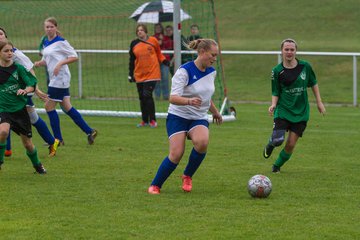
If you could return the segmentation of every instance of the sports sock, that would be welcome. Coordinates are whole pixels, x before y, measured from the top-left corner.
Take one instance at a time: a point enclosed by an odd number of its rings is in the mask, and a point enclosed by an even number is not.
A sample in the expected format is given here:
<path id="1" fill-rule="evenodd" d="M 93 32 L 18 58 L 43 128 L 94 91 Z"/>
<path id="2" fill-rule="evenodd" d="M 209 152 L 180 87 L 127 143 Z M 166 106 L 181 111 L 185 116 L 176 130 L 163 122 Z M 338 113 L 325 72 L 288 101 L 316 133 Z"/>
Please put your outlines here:
<path id="1" fill-rule="evenodd" d="M 54 144 L 55 140 L 55 139 L 50 132 L 45 122 L 39 117 L 38 119 L 33 125 L 37 130 L 39 134 L 45 142 L 49 144 L 50 145 Z"/>
<path id="2" fill-rule="evenodd" d="M 59 139 L 60 141 L 64 141 L 63 140 L 60 127 L 60 120 L 58 115 L 56 111 L 57 110 L 53 110 L 48 112 L 47 113 L 50 120 L 50 124 L 55 138 Z"/>
<path id="3" fill-rule="evenodd" d="M 166 180 L 176 168 L 178 164 L 172 163 L 167 156 L 163 161 L 159 167 L 159 168 L 155 177 L 151 184 L 152 185 L 158 186 L 160 189 Z"/>
<path id="4" fill-rule="evenodd" d="M 289 160 L 292 154 L 293 153 L 286 153 L 284 149 L 283 148 L 279 155 L 277 159 L 274 164 L 275 166 L 280 167 L 285 164 L 285 162 Z"/>
<path id="5" fill-rule="evenodd" d="M 4 160 L 5 153 L 6 147 L 6 143 L 0 143 L 0 165 L 3 164 Z"/>
<path id="6" fill-rule="evenodd" d="M 38 158 L 37 150 L 34 146 L 34 149 L 32 153 L 31 153 L 27 151 L 26 152 L 27 155 L 31 161 L 33 165 L 33 166 L 37 166 L 41 164 L 40 160 Z"/>
<path id="7" fill-rule="evenodd" d="M 10 129 L 7 139 L 6 146 L 6 150 L 11 150 L 11 131 Z"/>
<path id="8" fill-rule="evenodd" d="M 66 114 L 72 118 L 72 119 L 82 130 L 84 132 L 87 134 L 91 134 L 92 130 L 82 117 L 80 113 L 73 107 L 66 113 Z"/>
<path id="9" fill-rule="evenodd" d="M 195 150 L 195 148 L 193 148 L 189 157 L 189 161 L 184 171 L 184 175 L 192 177 L 195 172 L 198 168 L 202 162 L 206 155 L 206 151 L 205 153 L 200 153 Z"/>

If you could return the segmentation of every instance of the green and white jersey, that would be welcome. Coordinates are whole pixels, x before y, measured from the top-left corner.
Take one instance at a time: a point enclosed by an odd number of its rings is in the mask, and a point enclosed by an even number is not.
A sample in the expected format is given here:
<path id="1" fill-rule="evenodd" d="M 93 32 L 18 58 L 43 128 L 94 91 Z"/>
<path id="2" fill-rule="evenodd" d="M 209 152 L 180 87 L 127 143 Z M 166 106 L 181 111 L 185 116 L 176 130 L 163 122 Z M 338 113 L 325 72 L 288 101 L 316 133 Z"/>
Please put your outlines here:
<path id="1" fill-rule="evenodd" d="M 298 64 L 294 69 L 288 69 L 284 68 L 283 64 L 281 63 L 274 67 L 272 71 L 272 95 L 278 97 L 278 103 L 275 110 L 274 114 L 274 118 L 282 118 L 294 123 L 302 121 L 308 121 L 309 119 L 310 105 L 309 107 L 307 88 L 313 86 L 317 84 L 317 80 L 312 68 L 308 62 L 301 60 L 297 60 Z"/>
<path id="2" fill-rule="evenodd" d="M 8 67 L 0 67 L 0 112 L 15 112 L 21 110 L 26 104 L 27 100 L 27 96 L 17 95 L 18 89 L 24 89 L 28 86 L 36 87 L 37 79 L 21 65 L 15 63 Z"/>

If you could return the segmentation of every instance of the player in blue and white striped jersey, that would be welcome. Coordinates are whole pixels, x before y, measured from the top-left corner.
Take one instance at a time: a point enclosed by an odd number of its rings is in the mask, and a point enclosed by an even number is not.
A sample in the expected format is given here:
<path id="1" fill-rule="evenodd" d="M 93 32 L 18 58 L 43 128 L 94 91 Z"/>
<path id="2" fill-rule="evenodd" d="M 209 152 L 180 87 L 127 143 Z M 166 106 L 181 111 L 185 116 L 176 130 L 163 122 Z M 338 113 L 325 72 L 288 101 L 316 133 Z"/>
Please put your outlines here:
<path id="1" fill-rule="evenodd" d="M 189 48 L 197 50 L 198 56 L 195 61 L 188 62 L 180 67 L 176 72 L 172 79 L 172 85 L 170 97 L 170 102 L 166 124 L 170 147 L 169 155 L 162 162 L 148 190 L 149 194 L 160 194 L 160 190 L 163 184 L 175 169 L 179 163 L 185 151 L 185 144 L 186 138 L 191 139 L 193 146 L 188 163 L 184 171 L 182 178 L 182 189 L 186 192 L 192 191 L 192 177 L 205 157 L 209 141 L 209 133 L 208 110 L 212 113 L 214 122 L 218 124 L 222 124 L 222 117 L 211 99 L 215 89 L 214 83 L 216 76 L 216 71 L 212 66 L 218 54 L 218 45 L 213 39 L 198 39 L 189 43 Z"/>
<path id="2" fill-rule="evenodd" d="M 72 63 L 78 60 L 78 56 L 76 52 L 69 42 L 60 36 L 57 27 L 57 19 L 50 17 L 45 20 L 44 25 L 45 33 L 47 38 L 43 41 L 43 56 L 41 61 L 35 62 L 35 66 L 47 66 L 50 80 L 48 87 L 48 93 L 49 99 L 45 104 L 45 108 L 49 117 L 54 136 L 58 139 L 63 142 L 60 126 L 60 120 L 56 110 L 57 103 L 60 103 L 62 109 L 87 136 L 88 144 L 93 144 L 94 140 L 97 135 L 97 131 L 89 126 L 82 117 L 80 113 L 73 107 L 70 101 L 70 91 L 69 93 L 71 76 L 68 64 Z"/>

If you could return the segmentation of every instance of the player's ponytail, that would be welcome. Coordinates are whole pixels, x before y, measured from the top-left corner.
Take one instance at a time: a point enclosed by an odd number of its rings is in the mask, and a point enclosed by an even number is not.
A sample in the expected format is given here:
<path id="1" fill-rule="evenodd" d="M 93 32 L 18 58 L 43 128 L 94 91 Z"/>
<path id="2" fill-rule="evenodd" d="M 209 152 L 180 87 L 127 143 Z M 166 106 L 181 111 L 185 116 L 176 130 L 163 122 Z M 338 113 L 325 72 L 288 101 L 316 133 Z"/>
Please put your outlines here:
<path id="1" fill-rule="evenodd" d="M 190 42 L 188 46 L 189 49 L 197 50 L 199 52 L 202 48 L 205 51 L 209 51 L 214 44 L 214 46 L 218 46 L 218 45 L 215 40 L 211 39 L 198 39 Z"/>

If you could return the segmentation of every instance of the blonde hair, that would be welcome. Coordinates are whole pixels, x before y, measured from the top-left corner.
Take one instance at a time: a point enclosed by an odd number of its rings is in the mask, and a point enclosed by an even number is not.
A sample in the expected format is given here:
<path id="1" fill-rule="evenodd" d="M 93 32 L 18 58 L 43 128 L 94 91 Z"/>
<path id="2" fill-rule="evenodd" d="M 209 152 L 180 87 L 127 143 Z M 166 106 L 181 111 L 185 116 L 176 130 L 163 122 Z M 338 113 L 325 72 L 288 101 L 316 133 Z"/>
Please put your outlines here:
<path id="1" fill-rule="evenodd" d="M 56 27 L 58 27 L 58 23 L 55 17 L 47 17 L 49 18 L 45 19 L 44 24 L 45 22 L 49 22 L 51 23 Z M 60 31 L 59 32 L 57 29 L 56 34 L 60 36 L 62 35 Z"/>
<path id="2" fill-rule="evenodd" d="M 196 39 L 198 40 L 191 41 L 187 46 L 188 49 L 198 50 L 196 51 L 198 52 L 203 49 L 205 51 L 209 51 L 211 48 L 211 46 L 218 46 L 217 42 L 215 40 L 211 39 Z"/>

